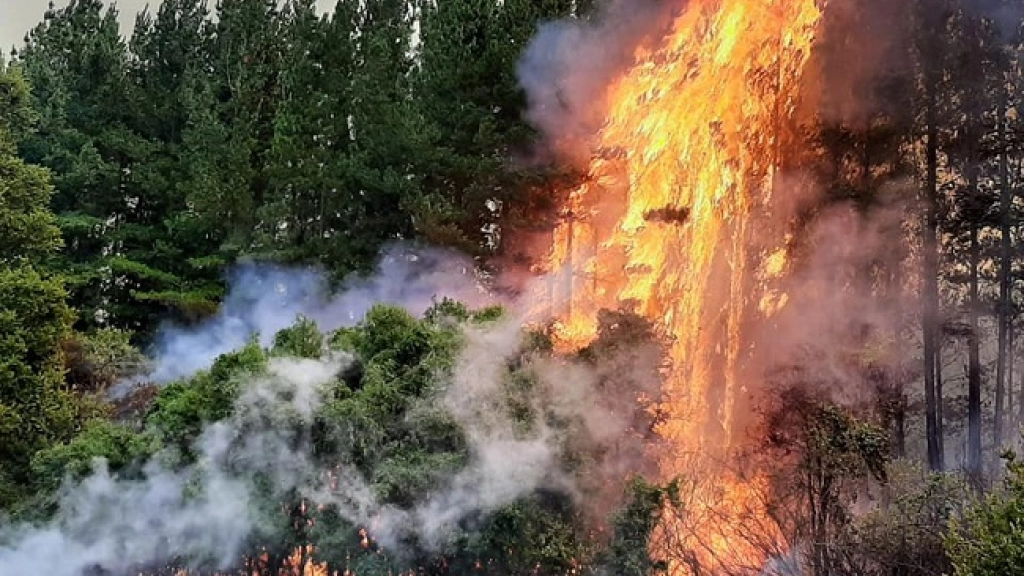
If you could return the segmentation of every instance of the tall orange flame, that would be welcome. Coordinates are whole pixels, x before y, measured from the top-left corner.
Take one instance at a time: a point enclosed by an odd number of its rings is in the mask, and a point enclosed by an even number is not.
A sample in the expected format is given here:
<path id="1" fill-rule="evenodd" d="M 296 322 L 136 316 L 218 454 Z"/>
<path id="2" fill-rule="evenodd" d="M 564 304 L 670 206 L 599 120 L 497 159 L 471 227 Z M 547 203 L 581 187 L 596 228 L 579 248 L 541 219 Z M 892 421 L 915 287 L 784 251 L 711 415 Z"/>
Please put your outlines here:
<path id="1" fill-rule="evenodd" d="M 637 49 L 634 64 L 609 87 L 604 124 L 597 136 L 587 183 L 571 192 L 555 234 L 550 269 L 566 273 L 552 294 L 558 341 L 569 348 L 588 342 L 596 333 L 596 311 L 632 303 L 636 312 L 658 322 L 671 338 L 672 367 L 665 384 L 665 421 L 659 431 L 672 450 L 661 462 L 666 478 L 686 472 L 693 454 L 720 455 L 736 444 L 745 386 L 741 381 L 745 325 L 752 311 L 771 312 L 785 305 L 785 298 L 767 290 L 772 278 L 783 274 L 787 265 L 780 239 L 758 239 L 759 216 L 771 211 L 775 175 L 794 139 L 803 78 L 822 13 L 817 0 L 690 0 L 675 16 L 666 36 L 653 46 Z M 754 554 L 738 551 L 720 514 L 716 526 L 698 527 L 702 544 L 692 543 L 710 556 Z M 698 507 L 752 508 L 743 488 L 735 486 L 723 496 L 702 498 Z M 673 561 L 673 573 L 687 573 L 683 560 Z"/>

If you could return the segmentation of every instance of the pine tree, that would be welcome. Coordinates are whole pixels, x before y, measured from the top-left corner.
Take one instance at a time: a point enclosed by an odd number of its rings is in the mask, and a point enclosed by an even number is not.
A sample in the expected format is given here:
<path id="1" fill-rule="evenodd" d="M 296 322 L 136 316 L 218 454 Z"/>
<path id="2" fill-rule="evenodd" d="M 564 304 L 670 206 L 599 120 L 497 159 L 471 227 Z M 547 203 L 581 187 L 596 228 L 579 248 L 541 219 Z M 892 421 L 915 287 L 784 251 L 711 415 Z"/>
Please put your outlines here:
<path id="1" fill-rule="evenodd" d="M 501 208 L 522 196 L 530 174 L 513 168 L 509 159 L 528 150 L 534 134 L 523 118 L 526 100 L 515 75 L 516 64 L 540 21 L 568 16 L 573 2 L 555 0 L 539 2 L 516 0 L 500 3 L 483 0 L 455 0 L 427 4 L 423 6 L 420 59 L 416 80 L 416 100 L 429 127 L 429 167 L 425 172 L 423 201 L 416 213 L 420 232 L 433 239 L 479 254 L 499 249 Z"/>
<path id="2" fill-rule="evenodd" d="M 18 68 L 8 69 L 0 62 L 0 265 L 10 267 L 22 264 L 36 264 L 48 257 L 61 245 L 60 232 L 56 225 L 56 221 L 48 206 L 51 192 L 48 172 L 41 168 L 27 165 L 17 158 L 13 139 L 15 134 L 28 132 L 35 117 L 30 106 L 28 85 Z"/>
<path id="3" fill-rule="evenodd" d="M 218 121 L 211 126 L 205 140 L 210 147 L 199 152 L 224 160 L 213 163 L 208 177 L 221 184 L 213 188 L 221 194 L 204 198 L 197 208 L 203 217 L 226 228 L 226 251 L 247 252 L 252 249 L 254 236 L 265 232 L 266 223 L 258 221 L 257 212 L 267 198 L 269 182 L 267 170 L 277 108 L 279 104 L 282 59 L 281 20 L 276 1 L 270 0 L 225 0 L 219 3 L 211 53 L 212 87 Z"/>
<path id="4" fill-rule="evenodd" d="M 220 245 L 189 202 L 189 196 L 207 193 L 201 187 L 193 189 L 190 182 L 191 162 L 198 159 L 185 147 L 190 128 L 205 112 L 196 105 L 208 87 L 209 50 L 212 40 L 208 12 L 202 0 L 170 0 L 161 4 L 154 19 L 146 12 L 139 15 L 131 44 L 133 66 L 132 75 L 138 91 L 138 113 L 134 121 L 134 129 L 148 144 L 151 152 L 136 167 L 146 210 L 136 209 L 134 223 L 148 234 L 148 241 L 139 246 L 130 257 L 136 264 L 133 271 L 139 276 L 130 297 L 153 318 L 166 317 L 170 311 L 185 319 L 199 318 L 213 310 L 222 291 L 219 269 L 226 261 L 215 257 Z"/>
<path id="5" fill-rule="evenodd" d="M 56 266 L 68 277 L 72 304 L 80 313 L 79 323 L 84 327 L 109 324 L 138 330 L 147 320 L 144 313 L 138 313 L 127 294 L 135 288 L 132 275 L 142 269 L 130 254 L 152 246 L 152 231 L 138 224 L 147 220 L 152 208 L 136 166 L 151 152 L 150 144 L 133 132 L 136 99 L 128 69 L 127 49 L 120 36 L 115 9 L 104 10 L 99 0 L 74 0 L 65 9 L 48 11 L 45 21 L 32 31 L 19 59 L 33 88 L 36 109 L 41 117 L 39 131 L 18 142 L 23 156 L 52 170 L 56 191 L 51 205 L 57 214 L 66 246 Z"/>
<path id="6" fill-rule="evenodd" d="M 351 145 L 349 122 L 352 107 L 350 81 L 355 53 L 354 21 L 350 12 L 354 2 L 339 2 L 332 17 L 318 15 L 313 0 L 297 0 L 287 5 L 283 17 L 283 33 L 285 46 L 281 102 L 276 115 L 268 172 L 269 182 L 268 196 L 260 211 L 263 233 L 258 250 L 283 260 L 297 262 L 321 262 L 331 268 L 346 271 L 354 267 L 357 259 L 350 251 L 350 232 L 359 198 L 353 194 L 353 183 L 347 169 Z"/>
<path id="7" fill-rule="evenodd" d="M 409 4 L 399 0 L 369 0 L 350 12 L 359 33 L 355 63 L 352 76 L 351 149 L 348 163 L 354 209 L 350 213 L 352 232 L 347 241 L 357 259 L 370 262 L 382 243 L 412 236 L 414 231 L 408 207 L 416 203 L 420 195 L 422 171 L 419 161 L 425 150 L 423 121 L 413 105 L 410 83 L 413 64 L 410 48 L 412 32 L 413 13 Z"/>

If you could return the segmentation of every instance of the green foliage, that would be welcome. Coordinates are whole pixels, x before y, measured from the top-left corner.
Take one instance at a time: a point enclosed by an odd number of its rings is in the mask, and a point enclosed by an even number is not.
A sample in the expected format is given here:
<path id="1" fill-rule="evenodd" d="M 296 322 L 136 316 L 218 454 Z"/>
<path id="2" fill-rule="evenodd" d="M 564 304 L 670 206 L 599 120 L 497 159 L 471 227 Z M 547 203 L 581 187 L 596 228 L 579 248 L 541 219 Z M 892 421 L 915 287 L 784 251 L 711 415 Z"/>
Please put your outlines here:
<path id="1" fill-rule="evenodd" d="M 300 546 L 313 545 L 315 560 L 382 576 L 416 564 L 430 575 L 481 570 L 487 574 L 562 574 L 594 564 L 635 569 L 645 565 L 646 541 L 668 492 L 638 482 L 630 489 L 630 504 L 615 520 L 613 545 L 599 555 L 601 544 L 594 539 L 589 522 L 571 493 L 539 489 L 497 509 L 468 515 L 436 550 L 419 541 L 413 530 L 385 549 L 332 505 L 310 508 L 295 490 L 281 491 L 272 478 L 272 469 L 252 469 L 244 439 L 264 428 L 289 441 L 321 469 L 354 472 L 366 481 L 364 497 L 399 510 L 413 510 L 442 489 L 471 461 L 465 433 L 440 399 L 462 349 L 464 329 L 502 317 L 499 309 L 473 311 L 456 302 L 443 301 L 421 321 L 392 306 L 375 306 L 360 323 L 326 337 L 305 317 L 274 335 L 272 347 L 265 351 L 254 341 L 240 350 L 220 357 L 210 369 L 160 389 L 140 430 L 101 418 L 88 421 L 76 435 L 65 434 L 26 452 L 26 465 L 35 483 L 31 493 L 0 475 L 0 493 L 29 506 L 40 519 L 54 509 L 57 489 L 65 479 L 81 479 L 102 458 L 113 473 L 132 476 L 149 457 L 177 470 L 195 463 L 197 441 L 208 425 L 220 421 L 239 427 L 238 446 L 228 448 L 229 473 L 237 465 L 251 486 L 252 512 L 258 523 L 251 537 L 254 550 L 265 550 L 279 560 Z M 323 401 L 310 416 L 296 412 L 286 387 L 278 388 L 270 364 L 296 358 L 323 359 L 331 348 L 345 350 L 356 359 L 320 392 Z M 76 337 L 82 358 L 90 358 L 97 380 L 136 354 L 125 332 L 110 329 Z M 536 405 L 534 378 L 524 366 L 509 364 L 507 387 L 508 410 Z M 540 415 L 523 413 L 519 420 L 527 425 Z M 256 385 L 258 394 L 243 396 Z M 349 476 L 338 478 L 344 488 Z"/>
<path id="2" fill-rule="evenodd" d="M 412 427 L 409 431 L 410 436 L 417 436 L 420 444 L 426 444 L 432 448 L 442 448 L 436 451 L 424 449 L 392 450 L 390 455 L 375 466 L 371 480 L 374 490 L 383 501 L 405 508 L 413 505 L 425 494 L 443 485 L 443 482 L 464 466 L 466 462 L 465 454 L 458 451 L 444 450 L 440 442 L 430 442 L 438 438 L 446 437 L 455 441 L 449 447 L 458 446 L 455 429 L 426 431 Z M 415 442 L 412 437 L 408 440 Z"/>
<path id="3" fill-rule="evenodd" d="M 419 478 L 419 484 L 433 486 L 449 466 L 464 459 L 464 443 L 457 427 L 445 413 L 422 407 L 422 402 L 437 391 L 437 383 L 451 366 L 458 346 L 457 326 L 435 324 L 432 320 L 417 320 L 400 308 L 375 305 L 356 328 L 338 330 L 331 338 L 331 348 L 345 350 L 356 355 L 358 363 L 345 374 L 344 387 L 335 392 L 335 398 L 324 407 L 320 421 L 320 452 L 326 457 L 334 453 L 350 454 L 354 462 L 367 472 L 376 466 L 382 475 L 375 480 L 388 495 L 402 500 L 408 492 L 397 479 Z"/>
<path id="4" fill-rule="evenodd" d="M 894 462 L 889 466 L 887 483 L 883 488 L 881 505 L 877 509 L 857 517 L 839 543 L 849 572 L 868 576 L 898 573 L 907 576 L 921 576 L 950 573 L 952 567 L 946 554 L 944 543 L 950 521 L 958 516 L 972 499 L 969 488 L 963 479 L 951 474 L 928 474 L 910 462 Z"/>
<path id="5" fill-rule="evenodd" d="M 465 340 L 459 325 L 483 326 L 504 319 L 501 308 L 474 311 L 449 299 L 437 303 L 421 321 L 394 307 L 378 306 L 357 326 L 323 336 L 309 319 L 276 334 L 270 351 L 251 345 L 219 359 L 210 370 L 161 389 L 140 433 L 96 418 L 110 409 L 90 393 L 104 390 L 143 363 L 138 351 L 163 319 L 192 323 L 215 313 L 224 294 L 223 271 L 242 257 L 322 265 L 336 277 L 370 268 L 383 243 L 420 238 L 483 256 L 508 256 L 502 237 L 517 226 L 544 227 L 535 214 L 556 201 L 549 188 L 572 189 L 531 165 L 510 161 L 534 145 L 514 67 L 539 22 L 588 11 L 593 0 L 338 1 L 331 15 L 320 15 L 313 0 L 164 0 L 142 14 L 126 44 L 114 9 L 97 0 L 75 0 L 50 9 L 11 62 L 0 62 L 0 509 L 46 497 L 62 477 L 85 474 L 92 459 L 103 456 L 117 470 L 158 447 L 180 452 L 184 464 L 204 425 L 236 416 L 236 399 L 283 357 L 320 359 L 328 348 L 357 358 L 329 388 L 327 400 L 311 419 L 282 406 L 267 423 L 308 440 L 322 465 L 350 464 L 369 480 L 375 497 L 406 509 L 443 484 L 470 459 L 464 433 L 438 402 Z M 887 79 L 862 93 L 894 104 L 864 118 L 864 126 L 827 126 L 814 136 L 811 154 L 823 156 L 825 197 L 874 206 L 892 179 L 911 173 L 927 134 L 933 194 L 950 263 L 965 259 L 969 233 L 982 233 L 981 262 L 989 258 L 997 185 L 1008 197 L 1018 115 L 1019 73 L 1009 65 L 1021 51 L 956 1 L 937 11 L 928 2 L 911 2 L 925 11 L 906 47 L 922 73 Z M 860 561 L 859 573 L 939 572 L 946 564 L 922 557 L 938 547 L 936 527 L 957 516 L 958 484 L 937 476 L 904 489 L 889 485 L 884 509 L 855 520 L 849 504 L 871 479 L 890 483 L 886 438 L 869 417 L 818 399 L 789 392 L 769 420 L 765 453 L 784 469 L 772 479 L 776 510 L 797 511 L 784 528 L 793 541 L 811 542 L 817 570 Z M 502 380 L 503 409 L 526 436 L 542 421 L 568 446 L 565 458 L 585 497 L 619 486 L 596 462 L 638 453 L 659 421 L 652 405 L 635 406 L 638 394 L 656 402 L 664 359 L 653 324 L 627 312 L 603 312 L 596 341 L 565 363 L 578 363 L 596 377 L 596 400 L 627 420 L 629 436 L 612 448 L 591 443 L 574 420 L 555 418 L 530 360 L 554 354 L 549 335 L 531 332 Z M 469 522 L 445 558 L 412 558 L 427 573 L 566 573 L 595 558 L 575 505 L 551 494 L 535 494 Z M 364 575 L 396 573 L 407 565 L 358 538 L 358 529 L 328 508 L 312 512 L 315 524 L 302 523 L 297 494 L 273 494 L 264 478 L 255 478 L 269 530 L 259 534 L 280 555 L 309 540 L 320 544 L 319 554 Z M 1012 461 L 1004 491 L 971 508 L 946 540 L 959 574 L 1020 573 L 1020 508 L 1024 471 Z M 647 556 L 647 540 L 661 508 L 674 503 L 673 489 L 637 483 L 613 524 L 615 537 L 598 564 L 615 574 L 645 574 L 660 567 Z M 956 285 L 963 267 L 951 266 L 943 278 Z M 973 420 L 980 431 L 981 399 L 975 394 Z M 998 223 L 1009 239 L 1008 209 Z"/>
<path id="6" fill-rule="evenodd" d="M 31 460 L 31 468 L 37 482 L 46 489 L 56 489 L 64 479 L 77 480 L 93 472 L 95 459 L 104 459 L 109 470 L 115 472 L 148 455 L 151 449 L 146 437 L 133 430 L 106 420 L 93 420 L 86 423 L 81 432 L 68 442 L 52 446 L 36 453 Z"/>
<path id="7" fill-rule="evenodd" d="M 947 550 L 957 576 L 1024 575 L 1024 535 L 1020 523 L 1024 515 L 1024 463 L 1017 460 L 1013 454 L 1007 454 L 1007 473 L 1002 490 L 991 495 L 969 508 L 963 518 L 953 522 L 946 540 Z"/>
<path id="8" fill-rule="evenodd" d="M 291 262 L 320 262 L 333 269 L 346 271 L 364 266 L 366 246 L 359 246 L 380 232 L 362 229 L 361 199 L 353 182 L 350 157 L 352 142 L 349 120 L 353 105 L 352 77 L 358 48 L 353 32 L 357 26 L 354 3 L 340 2 L 331 16 L 318 17 L 312 0 L 288 2 L 283 11 L 284 63 L 281 77 L 280 104 L 275 116 L 267 169 L 268 185 L 267 195 L 257 211 L 262 224 L 256 238 L 258 250 L 279 260 Z"/>
<path id="9" fill-rule="evenodd" d="M 28 107 L 28 88 L 18 68 L 6 67 L 0 73 L 0 232 L 0 392 L 0 509 L 8 509 L 29 494 L 28 487 L 41 481 L 28 466 L 36 451 L 68 439 L 77 431 L 82 419 L 99 413 L 95 404 L 80 401 L 64 387 L 62 345 L 69 335 L 72 313 L 66 304 L 67 295 L 61 278 L 42 275 L 36 266 L 50 258 L 60 245 L 59 231 L 47 206 L 51 192 L 49 173 L 44 169 L 27 164 L 17 157 L 10 138 L 30 134 L 34 115 Z"/>
<path id="10" fill-rule="evenodd" d="M 21 69 L 16 66 L 7 66 L 0 62 L 0 124 L 7 136 L 15 142 L 34 129 L 39 119 L 38 115 L 32 107 L 30 88 Z"/>
<path id="11" fill-rule="evenodd" d="M 59 232 L 54 216 L 48 209 L 51 193 L 49 173 L 40 167 L 28 165 L 14 154 L 13 138 L 27 134 L 34 121 L 34 112 L 30 106 L 28 86 L 18 67 L 0 71 L 0 265 L 9 266 L 18 263 L 35 262 L 48 257 L 61 245 Z"/>
<path id="12" fill-rule="evenodd" d="M 495 322 L 505 317 L 505 310 L 500 306 L 490 306 L 472 313 L 472 319 L 474 322 L 483 324 Z"/>
<path id="13" fill-rule="evenodd" d="M 409 204 L 418 233 L 435 243 L 451 245 L 473 253 L 493 253 L 502 248 L 500 227 L 504 220 L 503 207 L 513 200 L 521 200 L 532 173 L 514 168 L 506 160 L 510 154 L 527 146 L 533 133 L 523 119 L 525 99 L 515 76 L 515 65 L 539 22 L 568 15 L 573 2 L 558 0 L 541 2 L 517 0 L 499 3 L 482 0 L 453 0 L 426 4 L 422 11 L 421 34 L 421 66 L 415 80 L 416 106 L 430 129 L 424 133 L 429 145 L 422 157 L 429 163 L 424 173 L 422 194 Z"/>
<path id="14" fill-rule="evenodd" d="M 806 540 L 814 543 L 807 552 L 810 566 L 816 575 L 829 573 L 842 567 L 841 540 L 853 520 L 850 505 L 865 488 L 868 481 L 886 482 L 889 453 L 887 432 L 869 419 L 818 396 L 803 386 L 793 385 L 780 392 L 777 405 L 765 417 L 764 454 L 772 474 L 770 507 L 779 511 L 780 527 L 790 541 Z"/>
<path id="15" fill-rule="evenodd" d="M 503 204 L 537 183 L 535 170 L 511 166 L 505 159 L 532 143 L 513 66 L 539 21 L 568 14 L 569 1 L 490 3 L 473 0 L 420 4 L 397 0 L 339 1 L 329 16 L 319 15 L 313 1 L 223 0 L 213 14 L 204 0 L 165 0 L 141 14 L 127 43 L 118 28 L 116 9 L 98 0 L 77 0 L 49 10 L 10 65 L 0 65 L 0 457 L 0 509 L 35 505 L 44 516 L 62 479 L 86 475 L 95 458 L 104 458 L 115 472 L 130 473 L 134 462 L 155 455 L 169 467 L 193 464 L 195 442 L 210 423 L 241 418 L 237 401 L 253 384 L 273 386 L 270 364 L 287 358 L 322 359 L 328 350 L 349 352 L 356 360 L 329 386 L 322 406 L 309 418 L 284 401 L 262 423 L 307 445 L 318 464 L 354 466 L 383 504 L 409 509 L 440 488 L 470 461 L 465 434 L 440 401 L 465 341 L 462 326 L 484 327 L 506 318 L 498 306 L 477 311 L 447 299 L 437 303 L 421 321 L 398 308 L 376 305 L 359 325 L 324 336 L 308 318 L 276 334 L 268 351 L 254 343 L 221 358 L 208 370 L 160 389 L 138 430 L 103 419 L 111 409 L 93 395 L 143 367 L 140 351 L 160 321 L 196 322 L 215 312 L 224 293 L 223 271 L 241 257 L 322 265 L 336 277 L 371 267 L 382 244 L 423 238 L 478 253 L 497 251 Z M 382 553 L 375 542 L 360 545 L 358 530 L 330 507 L 305 512 L 297 494 L 279 494 L 257 473 L 258 539 L 279 556 L 312 541 L 334 563 L 367 575 L 393 573 L 415 563 L 436 574 L 483 565 L 489 573 L 562 573 L 579 568 L 594 552 L 579 509 L 565 494 L 535 493 L 489 514 L 470 518 L 444 555 L 428 553 L 419 542 L 401 542 L 413 558 Z M 550 341 L 540 337 L 524 346 L 524 356 L 509 363 L 504 401 L 525 435 L 548 412 L 539 406 L 537 379 L 520 365 L 529 354 L 551 354 Z M 561 433 L 579 423 L 549 421 Z M 412 47 L 414 23 L 421 25 L 419 46 Z"/>
<path id="16" fill-rule="evenodd" d="M 639 478 L 634 478 L 627 487 L 627 502 L 623 509 L 614 515 L 611 522 L 612 540 L 598 559 L 602 567 L 610 573 L 619 576 L 647 576 L 653 573 L 665 571 L 666 565 L 650 557 L 650 539 L 653 531 L 660 520 L 666 507 L 680 508 L 678 485 L 674 482 L 661 486 L 650 484 Z"/>
<path id="17" fill-rule="evenodd" d="M 50 9 L 19 51 L 13 70 L 22 70 L 35 89 L 11 91 L 19 105 L 11 108 L 13 139 L 22 157 L 54 172 L 53 207 L 66 248 L 51 265 L 67 277 L 71 305 L 79 314 L 76 327 L 84 331 L 107 326 L 131 330 L 137 343 L 146 343 L 160 319 L 195 322 L 213 313 L 223 292 L 222 268 L 245 256 L 281 262 L 320 264 L 337 277 L 371 268 L 381 246 L 397 239 L 423 238 L 476 253 L 497 250 L 502 204 L 537 183 L 535 171 L 512 167 L 504 160 L 514 149 L 528 147 L 532 132 L 523 120 L 524 99 L 515 77 L 515 63 L 539 21 L 569 14 L 571 1 L 489 3 L 472 0 L 416 5 L 396 0 L 340 1 L 329 14 L 318 14 L 314 0 L 274 3 L 263 0 L 226 0 L 211 11 L 203 0 L 168 0 L 140 14 L 128 44 L 121 39 L 115 8 L 90 0 Z M 417 49 L 412 49 L 414 19 L 421 24 Z M 22 128 L 37 122 L 38 132 Z"/>
<path id="18" fill-rule="evenodd" d="M 531 432 L 539 416 L 536 404 L 537 393 L 536 388 L 536 375 L 524 370 L 520 370 L 509 373 L 503 382 L 508 412 L 513 421 L 519 426 L 518 432 L 526 434 Z"/>
<path id="19" fill-rule="evenodd" d="M 12 471 L 12 475 L 25 481 L 29 480 L 28 461 L 34 452 L 54 441 L 63 440 L 75 431 L 76 423 L 76 410 L 73 397 L 64 389 L 59 345 L 69 332 L 70 312 L 65 303 L 66 295 L 59 281 L 45 279 L 30 268 L 5 269 L 0 266 L 0 458 Z"/>
<path id="20" fill-rule="evenodd" d="M 272 354 L 279 355 L 313 359 L 320 358 L 325 350 L 325 337 L 312 319 L 302 317 L 293 326 L 280 331 L 274 336 Z"/>
<path id="21" fill-rule="evenodd" d="M 414 363 L 421 356 L 426 353 L 431 334 L 428 327 L 419 322 L 405 310 L 394 306 L 375 305 L 368 312 L 360 324 L 360 328 L 352 342 L 354 350 L 366 364 L 384 365 L 391 361 L 402 367 L 406 367 Z"/>
<path id="22" fill-rule="evenodd" d="M 466 305 L 446 297 L 437 302 L 425 312 L 424 317 L 430 321 L 436 323 L 453 320 L 454 321 L 463 322 L 469 319 L 471 313 Z"/>
<path id="23" fill-rule="evenodd" d="M 884 481 L 886 473 L 885 468 L 888 461 L 888 437 L 884 431 L 868 420 L 859 418 L 849 410 L 827 401 L 821 400 L 799 386 L 783 390 L 779 403 L 779 408 L 770 414 L 767 420 L 768 434 L 766 439 L 769 448 L 790 451 L 798 449 L 795 453 L 802 469 L 813 476 L 830 475 L 836 478 L 872 476 Z"/>
<path id="24" fill-rule="evenodd" d="M 205 424 L 218 421 L 230 415 L 241 384 L 245 379 L 256 377 L 264 373 L 267 366 L 267 356 L 257 343 L 252 342 L 246 347 L 218 358 L 210 369 L 197 374 L 189 380 L 172 383 L 163 388 L 155 400 L 147 417 L 147 424 L 155 430 L 165 444 L 178 448 L 187 460 L 191 454 L 191 445 L 201 432 Z"/>
<path id="25" fill-rule="evenodd" d="M 564 574 L 580 569 L 593 553 L 591 544 L 582 533 L 574 508 L 565 496 L 547 494 L 542 492 L 522 499 L 514 504 L 502 507 L 486 517 L 474 531 L 466 537 L 464 552 L 455 560 L 455 566 L 470 574 L 478 560 L 485 574 Z"/>

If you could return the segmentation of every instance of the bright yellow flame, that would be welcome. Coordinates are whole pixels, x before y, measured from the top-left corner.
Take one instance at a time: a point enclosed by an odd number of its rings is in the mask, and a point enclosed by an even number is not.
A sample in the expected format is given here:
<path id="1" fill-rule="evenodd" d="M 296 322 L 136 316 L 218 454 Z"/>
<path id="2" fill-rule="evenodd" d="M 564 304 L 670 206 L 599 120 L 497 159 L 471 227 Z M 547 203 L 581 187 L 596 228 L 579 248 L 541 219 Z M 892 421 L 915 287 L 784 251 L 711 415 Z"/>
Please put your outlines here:
<path id="1" fill-rule="evenodd" d="M 613 159 L 597 158 L 590 164 L 588 183 L 571 193 L 554 238 L 551 270 L 570 272 L 552 301 L 567 307 L 555 310 L 557 338 L 563 347 L 574 348 L 595 337 L 597 311 L 632 301 L 638 313 L 659 322 L 672 339 L 670 354 L 673 367 L 665 386 L 667 422 L 658 430 L 679 455 L 713 451 L 720 455 L 736 442 L 735 416 L 745 316 L 759 305 L 770 314 L 786 303 L 785 294 L 757 295 L 766 277 L 780 277 L 786 266 L 786 252 L 780 249 L 762 262 L 753 262 L 750 237 L 758 233 L 754 211 L 769 202 L 774 174 L 793 136 L 784 128 L 796 115 L 803 75 L 821 16 L 816 0 L 690 0 L 676 17 L 666 37 L 656 47 L 637 50 L 635 64 L 609 87 L 605 125 L 597 136 L 596 149 L 623 151 Z M 701 536 L 709 554 L 746 562 L 757 552 L 737 550 L 724 510 L 716 510 L 717 525 Z M 718 483 L 729 494 L 704 498 L 698 506 L 749 509 L 752 498 L 739 483 Z M 684 465 L 672 453 L 662 459 L 662 471 L 667 478 L 682 473 Z M 673 573 L 687 573 L 678 563 L 672 566 Z"/>

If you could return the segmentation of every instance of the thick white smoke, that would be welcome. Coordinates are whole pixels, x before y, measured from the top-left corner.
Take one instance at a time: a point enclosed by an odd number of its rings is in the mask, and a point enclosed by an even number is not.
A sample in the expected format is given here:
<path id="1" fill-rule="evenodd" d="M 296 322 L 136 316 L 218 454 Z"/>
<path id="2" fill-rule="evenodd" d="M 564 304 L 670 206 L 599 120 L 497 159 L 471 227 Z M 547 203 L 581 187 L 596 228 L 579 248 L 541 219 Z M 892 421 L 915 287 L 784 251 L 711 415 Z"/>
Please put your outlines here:
<path id="1" fill-rule="evenodd" d="M 157 453 L 136 476 L 118 477 L 99 460 L 91 476 L 63 487 L 55 520 L 46 526 L 0 526 L 0 574 L 46 574 L 52 576 L 79 576 L 93 572 L 121 574 L 180 561 L 224 568 L 237 564 L 265 520 L 258 515 L 268 484 L 258 493 L 253 478 L 269 481 L 269 494 L 298 494 L 314 505 L 332 505 L 352 524 L 369 528 L 374 539 L 398 554 L 400 543 L 410 536 L 430 548 L 441 548 L 462 519 L 509 504 L 543 487 L 578 495 L 582 492 L 561 468 L 565 438 L 548 424 L 551 414 L 559 421 L 577 421 L 592 441 L 610 446 L 625 433 L 631 423 L 619 398 L 602 399 L 599 370 L 578 362 L 523 356 L 523 320 L 512 314 L 496 324 L 465 328 L 465 345 L 450 375 L 439 374 L 435 393 L 410 411 L 442 409 L 451 415 L 467 439 L 469 462 L 410 508 L 401 509 L 380 502 L 369 481 L 346 461 L 325 464 L 314 459 L 303 433 L 332 385 L 353 358 L 335 354 L 317 360 L 272 358 L 267 375 L 242 380 L 231 417 L 207 424 L 191 451 L 198 455 L 196 462 L 182 469 L 165 464 L 176 460 L 175 452 Z M 197 330 L 164 333 L 171 345 L 157 363 L 193 361 L 184 374 L 208 365 L 216 351 L 229 351 L 256 330 L 270 338 L 273 329 L 287 327 L 298 314 L 310 314 L 326 328 L 355 323 L 375 301 L 403 302 L 416 312 L 428 307 L 437 291 L 471 297 L 476 286 L 463 275 L 451 275 L 453 260 L 436 257 L 382 266 L 382 273 L 333 298 L 324 296 L 316 273 L 275 270 L 236 284 L 224 314 Z M 525 427 L 509 413 L 507 383 L 509 364 L 516 361 L 537 380 L 530 396 L 535 421 Z M 285 285 L 286 293 L 262 294 L 259 289 Z M 608 461 L 605 465 L 621 472 L 621 463 Z M 297 303 L 286 300 L 285 295 L 299 296 Z"/>
<path id="2" fill-rule="evenodd" d="M 197 462 L 178 471 L 162 465 L 166 454 L 159 454 L 145 465 L 140 479 L 112 476 L 103 461 L 96 461 L 94 473 L 81 483 L 66 485 L 62 491 L 58 513 L 52 525 L 42 527 L 14 526 L 0 531 L 0 563 L 0 574 L 44 574 L 48 576 L 78 576 L 99 569 L 118 574 L 127 573 L 134 567 L 156 565 L 182 556 L 225 568 L 236 562 L 256 524 L 250 480 L 255 473 L 269 473 L 277 489 L 298 488 L 311 479 L 308 458 L 293 449 L 294 439 L 285 427 L 266 426 L 266 422 L 292 414 L 307 418 L 319 403 L 320 392 L 351 359 L 340 356 L 321 361 L 277 359 L 270 362 L 269 375 L 248 383 L 238 400 L 233 418 L 209 425 L 196 443 Z"/>
<path id="3" fill-rule="evenodd" d="M 234 271 L 229 278 L 229 292 L 219 312 L 198 326 L 185 327 L 166 325 L 159 331 L 153 351 L 155 369 L 143 379 L 163 383 L 189 376 L 209 366 L 220 355 L 242 347 L 256 334 L 265 346 L 276 332 L 291 325 L 300 315 L 312 319 L 325 331 L 356 324 L 374 304 L 383 303 L 401 306 L 418 316 L 437 299 L 448 297 L 473 306 L 492 300 L 481 291 L 472 261 L 453 252 L 437 249 L 395 245 L 383 252 L 375 273 L 368 276 L 351 276 L 343 282 L 340 290 L 332 293 L 327 277 L 317 270 L 253 264 L 244 265 Z"/>
<path id="4" fill-rule="evenodd" d="M 407 511 L 378 504 L 365 480 L 350 469 L 335 471 L 336 489 L 306 494 L 313 502 L 337 505 L 350 520 L 372 526 L 372 536 L 386 547 L 397 546 L 402 537 L 412 535 L 431 549 L 441 549 L 460 521 L 474 514 L 489 512 L 542 488 L 560 490 L 573 496 L 584 497 L 576 479 L 566 473 L 560 464 L 565 452 L 564 430 L 551 427 L 550 420 L 578 422 L 585 437 L 607 449 L 627 434 L 633 421 L 625 415 L 636 409 L 600 389 L 601 369 L 573 361 L 537 357 L 523 359 L 523 321 L 511 315 L 495 325 L 465 328 L 465 343 L 452 377 L 439 388 L 439 394 L 419 409 L 443 408 L 454 419 L 466 437 L 470 458 L 467 465 Z M 507 377 L 509 364 L 518 358 L 524 364 L 520 367 L 536 379 L 530 400 L 533 418 L 527 427 L 514 419 L 508 407 Z M 607 471 L 619 481 L 629 476 L 622 463 L 623 455 L 608 456 L 590 472 L 598 476 Z M 620 357 L 619 369 L 636 369 Z M 629 458 L 640 459 L 638 454 L 628 454 Z"/>

